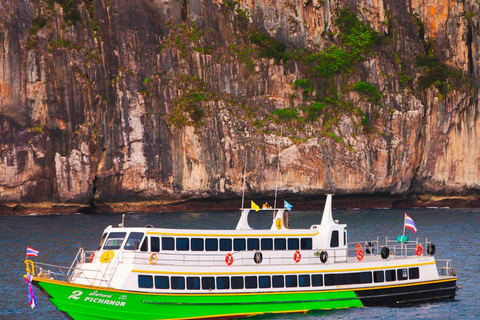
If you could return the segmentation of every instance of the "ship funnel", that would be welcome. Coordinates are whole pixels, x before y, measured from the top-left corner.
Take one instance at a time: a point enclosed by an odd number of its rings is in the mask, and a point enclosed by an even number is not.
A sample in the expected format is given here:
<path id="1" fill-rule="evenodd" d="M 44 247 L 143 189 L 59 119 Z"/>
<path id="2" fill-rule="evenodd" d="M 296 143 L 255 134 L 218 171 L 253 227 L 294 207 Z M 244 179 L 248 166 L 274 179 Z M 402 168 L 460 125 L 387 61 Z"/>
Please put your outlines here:
<path id="1" fill-rule="evenodd" d="M 327 194 L 327 197 L 324 210 L 322 219 L 321 224 L 322 226 L 333 225 L 334 223 L 332 216 L 332 194 Z"/>

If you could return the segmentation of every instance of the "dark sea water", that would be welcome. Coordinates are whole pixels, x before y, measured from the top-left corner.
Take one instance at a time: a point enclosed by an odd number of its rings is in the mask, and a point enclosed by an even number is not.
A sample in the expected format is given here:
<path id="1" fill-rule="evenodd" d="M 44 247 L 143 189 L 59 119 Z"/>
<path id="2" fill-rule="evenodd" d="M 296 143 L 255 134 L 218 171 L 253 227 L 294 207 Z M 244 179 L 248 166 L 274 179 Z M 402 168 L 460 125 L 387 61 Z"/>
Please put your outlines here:
<path id="1" fill-rule="evenodd" d="M 88 250 L 96 248 L 103 230 L 108 225 L 116 225 L 121 222 L 121 214 L 84 215 L 66 215 L 11 217 L 0 217 L 0 241 L 2 250 L 0 256 L 0 319 L 24 320 L 29 319 L 67 319 L 55 309 L 42 292 L 36 289 L 38 305 L 33 311 L 27 303 L 27 286 L 22 277 L 25 272 L 24 260 L 27 245 L 41 252 L 35 261 L 67 266 L 70 265 L 80 246 Z M 416 236 L 423 241 L 426 237 L 436 245 L 436 259 L 452 259 L 459 280 L 457 285 L 461 287 L 455 300 L 411 305 L 393 308 L 361 308 L 312 312 L 304 314 L 270 315 L 257 316 L 249 319 L 261 320 L 266 319 L 295 319 L 310 320 L 323 318 L 340 319 L 480 319 L 480 209 L 413 209 L 405 211 L 414 219 L 418 229 L 417 235 L 407 230 L 407 234 L 412 241 Z M 392 239 L 402 234 L 404 210 L 361 210 L 355 211 L 333 210 L 333 218 L 348 225 L 349 242 L 387 236 Z M 239 217 L 239 212 L 216 212 L 203 213 L 126 214 L 125 226 L 142 226 L 151 224 L 157 227 L 234 229 Z M 304 211 L 290 213 L 290 228 L 308 228 L 313 224 L 320 224 L 322 211 Z M 252 227 L 266 227 L 270 225 L 271 214 L 266 213 L 250 213 L 250 223 Z"/>

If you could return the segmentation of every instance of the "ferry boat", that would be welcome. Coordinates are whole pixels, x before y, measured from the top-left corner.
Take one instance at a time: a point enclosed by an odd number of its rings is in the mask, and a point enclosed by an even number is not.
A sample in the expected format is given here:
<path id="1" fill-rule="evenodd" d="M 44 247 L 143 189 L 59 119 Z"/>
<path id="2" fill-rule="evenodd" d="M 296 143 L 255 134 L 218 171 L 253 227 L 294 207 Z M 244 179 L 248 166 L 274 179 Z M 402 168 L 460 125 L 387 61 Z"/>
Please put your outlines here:
<path id="1" fill-rule="evenodd" d="M 457 289 L 455 272 L 450 260 L 434 259 L 435 246 L 428 242 L 408 241 L 404 236 L 399 241 L 372 239 L 349 244 L 345 224 L 340 224 L 332 218 L 332 196 L 328 194 L 321 222 L 306 229 L 288 229 L 285 225 L 286 209 L 250 208 L 241 209 L 241 215 L 235 230 L 166 229 L 149 226 L 141 227 L 107 226 L 96 251 L 86 251 L 81 247 L 70 267 L 63 268 L 26 260 L 27 270 L 26 278 L 43 291 L 54 305 L 69 318 L 77 320 L 86 319 L 231 319 L 267 313 L 287 313 L 340 308 L 399 305 L 439 299 L 454 299 Z M 249 226 L 248 217 L 252 210 L 274 213 L 271 229 L 255 230 Z"/>

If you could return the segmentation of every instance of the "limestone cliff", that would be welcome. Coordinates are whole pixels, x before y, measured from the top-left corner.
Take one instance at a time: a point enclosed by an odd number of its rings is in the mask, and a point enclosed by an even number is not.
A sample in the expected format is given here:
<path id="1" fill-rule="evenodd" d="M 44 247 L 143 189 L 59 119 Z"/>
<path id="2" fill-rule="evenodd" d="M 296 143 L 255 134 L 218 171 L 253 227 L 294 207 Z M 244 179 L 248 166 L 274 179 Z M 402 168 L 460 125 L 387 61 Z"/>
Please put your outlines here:
<path id="1" fill-rule="evenodd" d="M 192 198 L 225 198 L 241 195 L 244 163 L 248 195 L 267 195 L 275 189 L 279 149 L 280 153 L 279 190 L 289 194 L 312 195 L 325 193 L 460 196 L 476 201 L 480 179 L 478 77 L 480 71 L 479 6 L 477 1 L 415 0 L 408 1 L 252 0 L 38 0 L 0 1 L 0 204 L 6 211 L 23 206 L 32 211 L 78 210 L 78 206 L 105 205 L 112 210 L 115 203 L 146 201 L 157 205 Z"/>

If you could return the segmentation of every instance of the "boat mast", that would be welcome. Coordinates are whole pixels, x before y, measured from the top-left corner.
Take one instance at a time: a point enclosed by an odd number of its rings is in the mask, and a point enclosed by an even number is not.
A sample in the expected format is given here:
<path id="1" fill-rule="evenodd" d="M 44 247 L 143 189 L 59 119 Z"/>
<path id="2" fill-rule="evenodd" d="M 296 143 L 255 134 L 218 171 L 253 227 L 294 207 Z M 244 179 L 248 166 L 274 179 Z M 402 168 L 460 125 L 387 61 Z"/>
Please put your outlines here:
<path id="1" fill-rule="evenodd" d="M 242 210 L 244 209 L 244 205 L 245 187 L 245 176 L 247 164 L 246 158 L 247 150 L 245 146 L 244 159 L 244 165 L 243 176 L 242 193 L 242 207 L 241 205 Z"/>
<path id="2" fill-rule="evenodd" d="M 278 145 L 278 153 L 277 157 L 278 161 L 277 166 L 276 183 L 275 190 L 274 209 L 273 214 L 275 217 L 276 206 L 278 190 L 279 169 L 280 167 L 280 145 L 282 141 L 282 140 L 280 140 L 280 142 Z M 281 130 L 281 139 L 282 139 L 283 135 L 283 127 Z"/>

